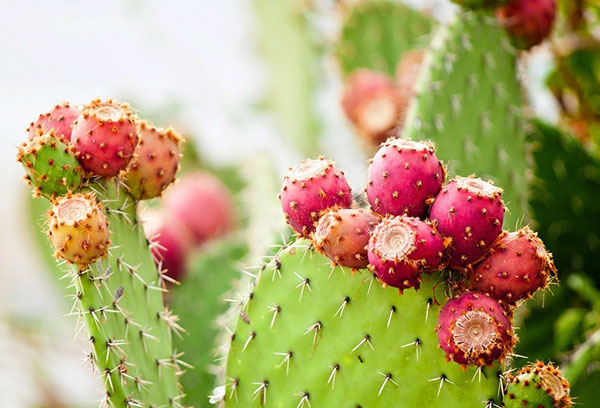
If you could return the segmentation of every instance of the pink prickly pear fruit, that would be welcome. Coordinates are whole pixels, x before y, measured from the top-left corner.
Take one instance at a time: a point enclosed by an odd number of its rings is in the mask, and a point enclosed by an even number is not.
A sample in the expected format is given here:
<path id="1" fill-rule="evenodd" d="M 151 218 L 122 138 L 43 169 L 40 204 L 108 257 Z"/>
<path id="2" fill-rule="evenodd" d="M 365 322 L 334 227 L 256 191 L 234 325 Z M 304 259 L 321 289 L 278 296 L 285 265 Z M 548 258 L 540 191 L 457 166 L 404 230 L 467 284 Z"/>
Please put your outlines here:
<path id="1" fill-rule="evenodd" d="M 520 49 L 528 49 L 542 42 L 551 32 L 556 15 L 556 5 L 555 0 L 509 0 L 507 5 L 496 10 L 497 17 L 508 33 L 511 38 L 514 45 Z"/>
<path id="2" fill-rule="evenodd" d="M 398 125 L 401 129 L 403 127 L 407 111 L 411 101 L 416 93 L 415 89 L 415 85 L 424 59 L 425 53 L 423 50 L 411 50 L 413 51 L 408 51 L 403 54 L 396 68 L 395 78 L 400 98 L 401 114 L 399 118 Z"/>
<path id="3" fill-rule="evenodd" d="M 139 121 L 137 128 L 139 140 L 133 156 L 128 167 L 125 181 L 133 197 L 138 200 L 150 199 L 158 196 L 174 181 L 176 173 L 179 167 L 180 151 L 180 145 L 183 139 L 176 131 L 170 128 L 166 129 L 158 128 L 145 121 Z"/>
<path id="4" fill-rule="evenodd" d="M 315 248 L 326 255 L 334 264 L 355 269 L 366 268 L 368 264 L 367 247 L 372 230 L 379 222 L 379 218 L 368 210 L 358 209 L 331 209 L 324 213 L 319 220 L 313 238 Z"/>
<path id="5" fill-rule="evenodd" d="M 97 203 L 93 196 L 89 195 L 67 193 L 69 194 L 56 200 L 48 214 L 49 220 L 49 227 L 48 234 L 55 251 L 56 257 L 64 259 L 68 262 L 77 264 L 83 267 L 106 254 L 110 243 L 109 236 L 108 221 L 101 208 L 101 204 Z"/>
<path id="6" fill-rule="evenodd" d="M 83 168 L 97 175 L 107 177 L 116 176 L 121 170 L 125 169 L 132 157 L 138 141 L 135 119 L 132 111 L 128 105 L 114 102 L 110 99 L 106 101 L 95 100 L 90 104 L 85 106 L 81 114 L 73 124 L 72 135 L 72 144 L 78 154 L 78 158 Z"/>
<path id="7" fill-rule="evenodd" d="M 530 297 L 536 290 L 546 288 L 552 275 L 556 275 L 556 269 L 550 253 L 548 253 L 542 241 L 538 238 L 537 234 L 528 227 L 524 227 L 518 231 L 503 234 L 493 245 L 488 256 L 475 266 L 471 272 L 471 282 L 473 289 L 483 292 L 502 302 L 512 304 L 521 299 Z"/>
<path id="8" fill-rule="evenodd" d="M 315 225 L 323 211 L 333 207 L 349 208 L 352 203 L 351 189 L 342 171 L 338 170 L 329 159 L 321 158 L 304 160 L 289 170 L 284 177 L 279 197 L 287 221 L 294 230 L 302 236 L 307 237 L 315 230 Z"/>
<path id="9" fill-rule="evenodd" d="M 164 211 L 177 220 L 191 231 L 195 243 L 199 244 L 211 239 L 219 237 L 230 231 L 235 224 L 234 200 L 229 190 L 214 176 L 205 172 L 198 171 L 186 175 L 165 193 L 164 202 Z"/>
<path id="10" fill-rule="evenodd" d="M 403 216 L 403 217 L 387 217 L 373 230 L 368 246 L 368 254 L 369 266 L 384 284 L 399 288 L 401 294 L 404 289 L 413 288 L 418 289 L 420 285 L 420 275 L 424 272 L 429 272 L 438 268 L 442 260 L 444 249 L 443 239 L 429 224 L 417 218 Z"/>
<path id="11" fill-rule="evenodd" d="M 419 142 L 406 139 L 389 139 L 379 150 L 372 159 L 368 169 L 367 196 L 373 211 L 383 215 L 407 215 L 413 217 L 424 217 L 427 213 L 429 204 L 440 191 L 445 178 L 445 168 L 435 155 L 435 148 L 432 142 Z"/>
<path id="12" fill-rule="evenodd" d="M 170 278 L 180 282 L 185 277 L 186 269 L 186 261 L 189 253 L 193 246 L 194 240 L 189 230 L 178 219 L 170 218 L 158 213 L 150 213 L 144 217 L 144 228 L 146 236 L 150 242 L 150 247 L 156 266 L 165 274 Z"/>
<path id="13" fill-rule="evenodd" d="M 517 339 L 513 332 L 510 317 L 498 302 L 485 294 L 477 292 L 464 292 L 459 296 L 448 301 L 440 312 L 436 329 L 440 346 L 446 354 L 446 358 L 462 365 L 475 365 L 479 366 L 490 365 L 497 360 L 501 360 L 512 351 Z"/>
<path id="14" fill-rule="evenodd" d="M 395 133 L 400 116 L 405 109 L 402 103 L 398 90 L 392 80 L 384 74 L 366 69 L 359 69 L 349 77 L 344 89 L 342 99 L 342 107 L 347 117 L 353 124 L 364 139 L 376 145 L 384 141 Z"/>
<path id="15" fill-rule="evenodd" d="M 450 267 L 462 268 L 479 260 L 483 257 L 501 232 L 504 214 L 504 205 L 501 199 L 502 189 L 495 186 L 478 178 L 458 176 L 448 183 L 436 197 L 430 212 L 430 219 L 441 235 L 451 240 L 448 250 Z"/>
<path id="16" fill-rule="evenodd" d="M 61 104 L 57 104 L 51 111 L 39 115 L 38 119 L 30 124 L 27 130 L 30 140 L 39 135 L 52 132 L 53 130 L 58 139 L 63 138 L 67 142 L 71 140 L 72 128 L 73 123 L 81 113 L 81 109 L 78 107 L 67 102 Z"/>

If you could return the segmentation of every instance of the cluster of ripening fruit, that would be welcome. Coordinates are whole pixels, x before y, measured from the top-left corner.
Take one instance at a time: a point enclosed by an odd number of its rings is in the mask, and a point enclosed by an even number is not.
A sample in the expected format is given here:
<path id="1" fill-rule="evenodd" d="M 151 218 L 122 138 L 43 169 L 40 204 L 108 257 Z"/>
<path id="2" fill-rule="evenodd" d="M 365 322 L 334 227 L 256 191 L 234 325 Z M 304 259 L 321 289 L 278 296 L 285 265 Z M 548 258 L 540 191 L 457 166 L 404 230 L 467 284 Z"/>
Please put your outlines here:
<path id="1" fill-rule="evenodd" d="M 355 269 L 369 268 L 385 286 L 397 287 L 401 293 L 408 288 L 418 289 L 423 274 L 438 270 L 452 270 L 451 288 L 460 294 L 446 303 L 440 314 L 437 329 L 439 341 L 448 358 L 462 365 L 489 365 L 510 353 L 516 341 L 512 328 L 512 311 L 519 300 L 530 297 L 534 292 L 547 286 L 556 273 L 552 258 L 537 235 L 528 226 L 514 232 L 502 232 L 505 207 L 501 199 L 502 189 L 478 178 L 457 176 L 445 184 L 446 168 L 436 156 L 433 143 L 389 138 L 370 161 L 366 191 L 370 210 L 353 205 L 352 193 L 343 173 L 334 167 L 333 163 L 323 158 L 302 161 L 285 175 L 280 194 L 281 203 L 288 223 L 300 236 L 311 239 L 315 248 L 329 258 L 333 264 Z"/>
<path id="2" fill-rule="evenodd" d="M 108 219 L 102 210 L 102 204 L 96 201 L 92 185 L 101 178 L 118 178 L 134 200 L 143 200 L 160 196 L 163 190 L 172 183 L 179 166 L 181 136 L 172 129 L 157 128 L 145 120 L 138 119 L 129 106 L 112 100 L 95 100 L 82 108 L 66 103 L 55 106 L 50 112 L 40 115 L 27 129 L 29 137 L 19 150 L 18 157 L 27 170 L 26 180 L 35 186 L 36 195 L 44 194 L 53 201 L 53 207 L 49 213 L 49 237 L 56 251 L 56 256 L 83 267 L 105 255 L 110 244 L 109 237 Z"/>

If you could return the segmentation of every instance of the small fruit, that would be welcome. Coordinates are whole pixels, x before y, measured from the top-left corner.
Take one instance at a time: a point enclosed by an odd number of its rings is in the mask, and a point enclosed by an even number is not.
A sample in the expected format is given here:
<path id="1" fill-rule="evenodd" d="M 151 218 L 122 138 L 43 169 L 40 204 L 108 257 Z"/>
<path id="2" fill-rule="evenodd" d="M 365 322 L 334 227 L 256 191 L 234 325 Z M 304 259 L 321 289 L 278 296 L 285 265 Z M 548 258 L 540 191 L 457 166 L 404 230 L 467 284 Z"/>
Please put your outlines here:
<path id="1" fill-rule="evenodd" d="M 304 160 L 294 167 L 290 169 L 284 177 L 279 197 L 287 221 L 296 232 L 305 237 L 315 230 L 315 225 L 324 210 L 338 206 L 344 208 L 350 207 L 352 203 L 352 194 L 344 173 L 335 168 L 332 161 L 322 158 L 312 160 Z"/>
<path id="2" fill-rule="evenodd" d="M 551 256 L 546 250 L 543 243 L 529 227 L 525 227 L 518 231 L 504 234 L 491 247 L 489 255 L 474 267 L 471 273 L 471 282 L 473 289 L 486 293 L 498 300 L 511 304 L 519 300 L 530 296 L 538 289 L 547 287 L 550 277 L 557 272 Z"/>
<path id="3" fill-rule="evenodd" d="M 421 273 L 434 270 L 439 267 L 442 259 L 444 248 L 442 237 L 428 224 L 418 218 L 404 217 L 392 217 L 384 219 L 372 232 L 368 247 L 368 258 L 370 267 L 384 284 L 399 288 L 401 292 L 405 289 L 413 287 L 419 289 Z"/>
<path id="4" fill-rule="evenodd" d="M 358 209 L 330 209 L 324 214 L 320 218 L 313 237 L 313 241 L 317 250 L 325 254 L 336 265 L 357 269 L 366 268 L 368 264 L 367 251 L 367 247 L 371 233 L 374 228 L 379 222 L 379 218 L 368 210 Z"/>
<path id="5" fill-rule="evenodd" d="M 436 158 L 434 143 L 413 141 L 406 139 L 389 139 L 379 150 L 372 159 L 368 169 L 367 195 L 373 211 L 382 215 L 407 215 L 413 217 L 423 217 L 427 214 L 428 204 L 440 191 L 445 178 L 445 170 L 443 164 Z"/>
<path id="6" fill-rule="evenodd" d="M 198 171 L 186 175 L 165 194 L 164 203 L 165 212 L 177 220 L 191 231 L 195 243 L 199 244 L 211 239 L 216 238 L 230 231 L 235 223 L 234 200 L 229 190 L 214 176 L 205 172 Z"/>
<path id="7" fill-rule="evenodd" d="M 481 293 L 475 292 L 465 292 L 456 298 L 449 300 L 440 311 L 437 329 L 439 344 L 446 354 L 448 360 L 452 360 L 463 365 L 473 364 L 480 366 L 492 364 L 496 360 L 502 360 L 512 349 L 517 338 L 513 335 L 511 321 L 502 307 L 497 301 Z"/>
<path id="8" fill-rule="evenodd" d="M 100 205 L 91 195 L 75 194 L 68 194 L 55 201 L 53 207 L 49 212 L 49 228 L 48 233 L 50 240 L 56 251 L 56 256 L 83 267 L 107 253 L 109 242 L 109 236 L 108 221 L 102 210 Z"/>
<path id="9" fill-rule="evenodd" d="M 149 199 L 159 196 L 165 188 L 169 186 L 175 179 L 175 174 L 179 167 L 180 145 L 183 139 L 177 132 L 170 128 L 166 129 L 158 128 L 145 121 L 139 121 L 137 128 L 139 140 L 132 159 L 127 170 L 125 181 L 133 197 L 139 200 Z"/>
<path id="10" fill-rule="evenodd" d="M 360 135 L 373 144 L 377 145 L 395 134 L 395 130 L 402 112 L 406 110 L 402 105 L 400 96 L 395 85 L 385 74 L 361 68 L 350 76 L 345 86 L 342 98 L 342 106 L 347 117 L 357 129 Z"/>
<path id="11" fill-rule="evenodd" d="M 125 169 L 132 157 L 138 141 L 135 119 L 132 111 L 128 105 L 114 102 L 110 100 L 103 102 L 95 99 L 91 104 L 84 106 L 82 113 L 73 124 L 72 137 L 72 144 L 79 155 L 78 159 L 84 169 L 100 176 L 109 177 L 116 176 L 121 170 Z"/>
<path id="12" fill-rule="evenodd" d="M 505 28 L 510 36 L 515 47 L 522 49 L 528 49 L 542 42 L 551 33 L 556 14 L 556 5 L 555 0 L 509 0 L 505 7 L 499 8 L 496 13 L 498 19 Z"/>
<path id="13" fill-rule="evenodd" d="M 504 404 L 505 408 L 520 408 L 524 407 L 547 408 L 570 408 L 573 406 L 569 394 L 569 383 L 562 375 L 560 370 L 551 364 L 545 364 L 539 361 L 535 364 L 529 365 L 521 369 L 516 376 L 509 375 Z"/>
<path id="14" fill-rule="evenodd" d="M 441 235 L 451 239 L 448 251 L 450 259 L 450 266 L 462 268 L 481 259 L 486 253 L 501 232 L 504 214 L 504 205 L 501 199 L 502 189 L 495 186 L 478 178 L 458 176 L 448 183 L 436 197 L 430 212 L 430 219 Z"/>
<path id="15" fill-rule="evenodd" d="M 57 104 L 50 112 L 44 114 L 40 114 L 36 121 L 31 123 L 27 129 L 30 141 L 36 136 L 54 131 L 56 136 L 59 138 L 64 138 L 67 143 L 71 140 L 72 126 L 73 123 L 81 113 L 81 108 L 66 102 L 61 104 Z"/>

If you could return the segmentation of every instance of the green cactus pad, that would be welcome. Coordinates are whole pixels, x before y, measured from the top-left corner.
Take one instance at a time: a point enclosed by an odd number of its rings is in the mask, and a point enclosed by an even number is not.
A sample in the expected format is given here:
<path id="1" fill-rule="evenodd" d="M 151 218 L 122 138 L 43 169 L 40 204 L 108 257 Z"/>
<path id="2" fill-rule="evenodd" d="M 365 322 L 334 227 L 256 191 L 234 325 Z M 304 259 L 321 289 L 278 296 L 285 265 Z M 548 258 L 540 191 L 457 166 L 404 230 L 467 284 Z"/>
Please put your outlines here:
<path id="1" fill-rule="evenodd" d="M 397 65 L 403 53 L 407 51 L 427 44 L 427 36 L 430 32 L 432 27 L 431 19 L 407 6 L 400 3 L 384 0 L 362 2 L 351 9 L 344 22 L 336 51 L 343 74 L 347 75 L 360 68 L 365 68 L 393 75 Z"/>
<path id="2" fill-rule="evenodd" d="M 310 248 L 308 241 L 300 240 L 281 251 L 263 271 L 249 298 L 242 302 L 240 314 L 230 347 L 227 366 L 226 407 L 400 407 L 425 406 L 431 408 L 443 407 L 480 408 L 495 400 L 498 390 L 498 367 L 482 368 L 480 379 L 476 367 L 468 367 L 464 372 L 458 364 L 446 361 L 444 352 L 439 348 L 435 329 L 440 308 L 432 299 L 445 303 L 445 285 L 438 274 L 426 277 L 419 291 L 406 290 L 402 296 L 393 288 L 383 288 L 366 269 L 354 274 L 348 269 L 331 269 L 330 261 Z"/>
<path id="3" fill-rule="evenodd" d="M 525 173 L 527 169 L 523 123 L 521 115 L 521 89 L 517 79 L 515 53 L 503 30 L 492 17 L 481 14 L 470 12 L 460 14 L 450 26 L 442 28 L 436 35 L 416 85 L 417 94 L 409 110 L 402 136 L 418 140 L 433 140 L 436 144 L 439 157 L 453 158 L 448 164 L 450 172 L 465 176 L 474 173 L 483 178 L 489 178 L 505 189 L 503 199 L 511 211 L 505 215 L 505 227 L 513 229 L 523 218 L 527 209 Z"/>
<path id="4" fill-rule="evenodd" d="M 548 365 L 538 362 L 537 364 L 524 367 L 515 377 L 510 376 L 506 389 L 504 404 L 505 408 L 520 408 L 524 407 L 541 408 L 568 408 L 572 406 L 569 394 L 569 384 L 562 376 L 559 370 L 552 365 Z"/>
<path id="5" fill-rule="evenodd" d="M 63 195 L 70 191 L 77 191 L 82 182 L 83 172 L 71 147 L 53 134 L 45 134 L 34 137 L 20 148 L 17 158 L 23 165 L 27 173 L 28 180 L 35 188 L 35 192 L 50 197 Z"/>
<path id="6" fill-rule="evenodd" d="M 112 407 L 141 406 L 161 406 L 182 407 L 182 392 L 178 387 L 177 374 L 185 368 L 172 346 L 172 331 L 177 330 L 177 320 L 163 305 L 162 283 L 149 250 L 142 228 L 137 223 L 135 205 L 132 199 L 114 179 L 94 185 L 98 200 L 102 201 L 108 218 L 112 244 L 106 259 L 102 259 L 82 270 L 73 268 L 70 272 L 76 291 L 74 313 L 82 317 L 88 330 L 93 350 L 91 356 L 107 393 L 105 399 Z"/>

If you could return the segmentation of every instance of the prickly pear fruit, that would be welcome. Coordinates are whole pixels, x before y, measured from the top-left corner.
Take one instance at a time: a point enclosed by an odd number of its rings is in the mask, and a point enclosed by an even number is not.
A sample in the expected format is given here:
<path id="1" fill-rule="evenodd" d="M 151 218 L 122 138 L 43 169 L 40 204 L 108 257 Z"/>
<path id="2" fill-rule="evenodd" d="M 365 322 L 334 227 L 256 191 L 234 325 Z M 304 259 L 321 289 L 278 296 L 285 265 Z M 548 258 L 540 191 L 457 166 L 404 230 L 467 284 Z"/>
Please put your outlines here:
<path id="1" fill-rule="evenodd" d="M 412 50 L 404 53 L 396 68 L 395 77 L 396 83 L 400 97 L 402 111 L 399 118 L 398 123 L 399 128 L 403 127 L 406 115 L 406 112 L 413 97 L 416 93 L 415 88 L 415 84 L 419 74 L 425 54 L 424 50 Z"/>
<path id="2" fill-rule="evenodd" d="M 347 117 L 357 129 L 360 136 L 374 144 L 379 144 L 395 134 L 395 130 L 402 112 L 406 111 L 406 106 L 402 106 L 401 99 L 395 84 L 385 74 L 361 68 L 350 76 L 345 86 L 342 98 L 342 106 Z"/>
<path id="3" fill-rule="evenodd" d="M 483 257 L 501 232 L 504 214 L 504 205 L 501 199 L 502 189 L 495 186 L 478 178 L 458 176 L 448 183 L 436 197 L 430 212 L 430 219 L 442 236 L 450 238 L 451 242 L 448 251 L 450 258 L 450 266 L 461 268 L 477 261 Z"/>
<path id="4" fill-rule="evenodd" d="M 455 3 L 464 7 L 475 9 L 488 8 L 492 8 L 500 6 L 506 3 L 507 0 L 451 0 Z"/>
<path id="5" fill-rule="evenodd" d="M 422 272 L 435 270 L 440 265 L 444 249 L 442 237 L 428 224 L 418 218 L 404 217 L 385 218 L 372 232 L 368 247 L 368 258 L 370 267 L 384 284 L 399 288 L 401 292 L 405 289 L 413 287 L 417 289 L 420 287 L 420 276 Z"/>
<path id="6" fill-rule="evenodd" d="M 313 237 L 313 241 L 316 249 L 325 254 L 334 264 L 356 269 L 366 268 L 368 264 L 367 251 L 367 247 L 371 233 L 374 228 L 379 222 L 379 218 L 367 210 L 359 209 L 331 209 L 321 216 L 318 223 Z"/>
<path id="7" fill-rule="evenodd" d="M 49 228 L 48 233 L 50 240 L 56 251 L 56 256 L 64 259 L 69 262 L 77 264 L 83 267 L 106 254 L 109 244 L 109 232 L 107 218 L 93 196 L 80 194 L 68 194 L 55 201 L 52 208 L 49 212 Z"/>
<path id="8" fill-rule="evenodd" d="M 322 211 L 337 206 L 344 208 L 350 207 L 352 200 L 351 189 L 342 171 L 338 170 L 331 161 L 321 157 L 314 160 L 304 160 L 294 167 L 290 169 L 284 177 L 280 193 L 281 204 L 287 221 L 294 230 L 302 236 L 307 237 L 315 230 L 315 225 Z"/>
<path id="9" fill-rule="evenodd" d="M 166 129 L 158 128 L 145 121 L 139 121 L 137 128 L 139 141 L 128 167 L 125 182 L 129 188 L 132 196 L 138 200 L 150 199 L 159 196 L 165 188 L 169 186 L 175 178 L 175 174 L 179 166 L 181 136 L 174 130 L 170 128 Z"/>
<path id="10" fill-rule="evenodd" d="M 419 142 L 406 139 L 389 139 L 379 150 L 372 159 L 368 169 L 367 195 L 373 211 L 383 215 L 406 215 L 414 217 L 422 217 L 426 215 L 429 200 L 433 199 L 439 192 L 445 179 L 445 170 L 442 163 L 436 158 L 434 145 L 430 142 Z"/>
<path id="11" fill-rule="evenodd" d="M 48 197 L 64 195 L 69 191 L 76 191 L 81 184 L 83 173 L 72 147 L 64 143 L 64 139 L 56 136 L 53 130 L 49 133 L 38 135 L 23 144 L 18 153 L 17 158 L 23 165 L 27 173 L 26 179 L 36 187 L 34 191 L 36 195 L 42 194 Z"/>
<path id="12" fill-rule="evenodd" d="M 524 407 L 541 408 L 572 408 L 572 403 L 569 394 L 569 384 L 562 375 L 560 370 L 552 365 L 538 361 L 536 364 L 529 365 L 521 369 L 516 376 L 509 375 L 504 404 L 505 408 L 520 408 Z"/>
<path id="13" fill-rule="evenodd" d="M 440 312 L 438 319 L 437 333 L 440 347 L 445 351 L 448 360 L 452 360 L 462 365 L 474 364 L 480 366 L 492 364 L 496 360 L 502 360 L 512 349 L 516 340 L 508 314 L 497 301 L 482 293 L 474 292 L 464 292 L 459 296 L 447 302 Z"/>
<path id="14" fill-rule="evenodd" d="M 169 277 L 179 282 L 185 275 L 186 258 L 192 248 L 193 238 L 190 231 L 178 220 L 171 217 L 167 217 L 157 212 L 152 212 L 144 216 L 144 231 L 147 238 L 151 243 L 150 248 L 156 265 Z"/>
<path id="15" fill-rule="evenodd" d="M 73 123 L 81 113 L 81 109 L 78 107 L 67 102 L 61 104 L 57 104 L 50 112 L 44 114 L 40 114 L 37 120 L 31 123 L 27 129 L 29 140 L 41 134 L 48 133 L 53 130 L 58 137 L 64 138 L 67 142 L 71 140 L 72 126 Z"/>
<path id="16" fill-rule="evenodd" d="M 108 177 L 116 176 L 119 172 L 125 168 L 131 159 L 138 141 L 135 120 L 132 110 L 127 104 L 122 104 L 109 100 L 103 102 L 95 99 L 91 104 L 85 106 L 81 114 L 73 124 L 72 135 L 72 144 L 79 155 L 79 161 L 84 169 L 96 175 Z"/>
<path id="17" fill-rule="evenodd" d="M 552 257 L 547 251 L 543 243 L 529 227 L 525 227 L 518 231 L 501 235 L 491 248 L 489 255 L 474 267 L 471 273 L 471 284 L 474 289 L 488 294 L 498 300 L 511 304 L 519 300 L 530 296 L 538 289 L 546 287 L 551 277 L 556 271 Z"/>
<path id="18" fill-rule="evenodd" d="M 198 171 L 187 175 L 171 188 L 166 193 L 163 201 L 165 212 L 187 227 L 191 233 L 196 244 L 202 243 L 210 239 L 219 237 L 230 231 L 235 223 L 235 214 L 233 197 L 227 188 L 214 176 L 208 173 Z"/>
<path id="19" fill-rule="evenodd" d="M 524 49 L 528 49 L 542 42 L 551 32 L 556 15 L 556 5 L 555 0 L 509 0 L 505 7 L 499 8 L 496 13 L 498 18 L 507 31 L 513 43 L 517 48 Z"/>

